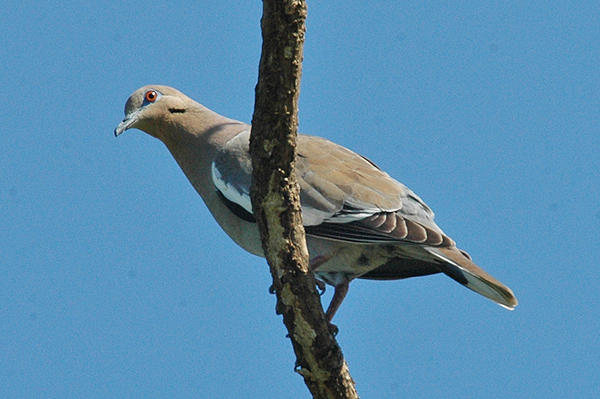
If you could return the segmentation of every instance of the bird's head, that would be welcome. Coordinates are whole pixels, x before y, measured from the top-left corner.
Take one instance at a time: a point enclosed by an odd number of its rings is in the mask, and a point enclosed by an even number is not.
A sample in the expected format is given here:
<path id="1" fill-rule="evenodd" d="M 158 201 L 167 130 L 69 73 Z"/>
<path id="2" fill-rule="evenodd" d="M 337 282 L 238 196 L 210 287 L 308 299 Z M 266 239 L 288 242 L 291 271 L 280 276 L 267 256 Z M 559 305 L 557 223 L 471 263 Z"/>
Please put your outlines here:
<path id="1" fill-rule="evenodd" d="M 128 129 L 135 128 L 142 130 L 150 135 L 163 140 L 165 139 L 164 134 L 178 124 L 178 121 L 188 113 L 195 102 L 177 90 L 168 86 L 154 85 L 149 85 L 136 90 L 128 99 L 125 106 L 125 119 L 115 128 L 114 133 L 116 137 Z"/>

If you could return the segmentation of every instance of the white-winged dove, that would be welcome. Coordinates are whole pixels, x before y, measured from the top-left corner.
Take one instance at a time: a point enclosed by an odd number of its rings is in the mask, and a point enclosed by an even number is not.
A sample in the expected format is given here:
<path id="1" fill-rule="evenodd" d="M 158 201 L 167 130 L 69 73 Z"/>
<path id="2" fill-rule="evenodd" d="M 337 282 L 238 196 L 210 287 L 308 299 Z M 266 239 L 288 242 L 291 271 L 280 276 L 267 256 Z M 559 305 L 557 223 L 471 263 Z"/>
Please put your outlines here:
<path id="1" fill-rule="evenodd" d="M 518 304 L 511 290 L 472 262 L 469 255 L 456 247 L 455 243 L 435 224 L 433 212 L 414 192 L 388 175 L 368 159 L 323 138 L 298 134 L 296 172 L 301 190 L 302 217 L 306 233 L 311 266 L 318 278 L 335 287 L 335 293 L 326 315 L 331 320 L 347 292 L 349 282 L 355 278 L 390 280 L 433 274 L 442 272 L 467 287 L 509 309 Z M 257 256 L 264 256 L 250 201 L 251 167 L 249 148 L 250 125 L 224 117 L 210 110 L 171 87 L 155 85 L 142 87 L 131 95 L 125 106 L 126 117 L 114 131 L 117 136 L 127 129 L 137 128 L 162 141 L 167 147 L 222 229 L 241 247 Z"/>

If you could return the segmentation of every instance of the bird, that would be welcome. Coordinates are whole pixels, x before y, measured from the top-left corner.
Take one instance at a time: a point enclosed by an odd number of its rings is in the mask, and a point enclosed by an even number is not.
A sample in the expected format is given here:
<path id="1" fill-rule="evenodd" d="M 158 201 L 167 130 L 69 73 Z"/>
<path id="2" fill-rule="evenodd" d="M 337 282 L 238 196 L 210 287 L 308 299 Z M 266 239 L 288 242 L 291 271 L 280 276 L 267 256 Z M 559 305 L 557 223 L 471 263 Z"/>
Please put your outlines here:
<path id="1" fill-rule="evenodd" d="M 301 210 L 309 257 L 309 265 L 320 285 L 328 284 L 334 287 L 334 293 L 325 315 L 331 321 L 345 298 L 353 279 L 392 280 L 443 273 L 464 286 L 510 310 L 518 303 L 513 291 L 475 264 L 467 252 L 457 248 L 455 241 L 443 232 L 434 221 L 434 213 L 417 194 L 382 170 L 373 161 L 322 137 L 298 134 L 295 165 L 300 191 Z M 251 203 L 250 194 L 252 168 L 249 150 L 251 125 L 219 115 L 172 87 L 160 85 L 150 85 L 139 88 L 128 99 L 125 106 L 125 117 L 114 130 L 115 137 L 132 128 L 136 128 L 163 142 L 170 152 L 219 225 L 234 242 L 252 254 L 265 257 Z"/>

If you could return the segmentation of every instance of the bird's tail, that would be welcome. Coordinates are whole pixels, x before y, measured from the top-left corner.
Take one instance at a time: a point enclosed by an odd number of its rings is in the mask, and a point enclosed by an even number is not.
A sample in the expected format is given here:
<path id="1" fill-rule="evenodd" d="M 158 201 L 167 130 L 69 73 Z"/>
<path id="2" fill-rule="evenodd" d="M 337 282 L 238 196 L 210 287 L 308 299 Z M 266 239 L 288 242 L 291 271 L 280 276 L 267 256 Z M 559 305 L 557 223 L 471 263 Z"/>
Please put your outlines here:
<path id="1" fill-rule="evenodd" d="M 471 261 L 467 255 L 455 247 L 446 248 L 434 247 L 425 247 L 427 251 L 438 259 L 442 261 L 441 271 L 458 282 L 470 289 L 492 300 L 507 309 L 512 310 L 517 306 L 518 302 L 511 289 L 504 285 Z"/>

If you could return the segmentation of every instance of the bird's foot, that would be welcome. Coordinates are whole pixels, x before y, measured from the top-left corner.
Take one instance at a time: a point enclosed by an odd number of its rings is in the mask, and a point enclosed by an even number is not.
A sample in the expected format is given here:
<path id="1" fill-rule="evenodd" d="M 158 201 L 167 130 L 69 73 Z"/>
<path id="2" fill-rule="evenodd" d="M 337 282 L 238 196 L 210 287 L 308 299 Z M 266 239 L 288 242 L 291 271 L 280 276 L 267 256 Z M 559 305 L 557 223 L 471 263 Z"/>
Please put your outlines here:
<path id="1" fill-rule="evenodd" d="M 336 325 L 331 323 L 332 322 L 328 322 L 328 327 L 330 332 L 334 337 L 338 335 L 339 329 Z"/>
<path id="2" fill-rule="evenodd" d="M 318 294 L 322 296 L 326 291 L 326 283 L 316 278 L 315 279 L 315 283 L 317 287 L 317 288 L 320 292 Z"/>

